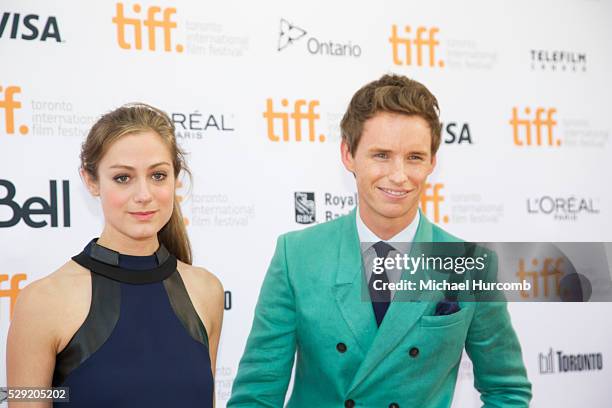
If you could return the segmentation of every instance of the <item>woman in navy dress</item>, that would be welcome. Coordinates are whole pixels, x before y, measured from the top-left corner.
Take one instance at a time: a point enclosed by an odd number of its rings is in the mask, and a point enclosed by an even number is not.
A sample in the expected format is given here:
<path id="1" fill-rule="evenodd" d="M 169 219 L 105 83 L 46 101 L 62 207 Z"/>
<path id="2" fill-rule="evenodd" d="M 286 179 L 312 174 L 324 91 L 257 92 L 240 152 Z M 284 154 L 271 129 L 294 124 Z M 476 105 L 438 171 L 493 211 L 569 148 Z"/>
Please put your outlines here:
<path id="1" fill-rule="evenodd" d="M 223 314 L 223 289 L 218 279 L 206 270 L 192 265 L 191 248 L 176 195 L 177 177 L 182 170 L 189 174 L 183 155 L 176 142 L 173 124 L 165 113 L 146 104 L 130 104 L 103 115 L 92 128 L 81 150 L 81 176 L 91 194 L 99 197 L 104 215 L 104 227 L 99 237 L 84 243 L 84 249 L 52 274 L 29 285 L 20 294 L 9 331 L 7 350 L 7 375 L 9 387 L 69 387 L 70 402 L 53 404 L 59 407 L 212 407 L 214 403 L 214 372 Z M 27 406 L 50 406 L 51 402 L 37 402 Z"/>

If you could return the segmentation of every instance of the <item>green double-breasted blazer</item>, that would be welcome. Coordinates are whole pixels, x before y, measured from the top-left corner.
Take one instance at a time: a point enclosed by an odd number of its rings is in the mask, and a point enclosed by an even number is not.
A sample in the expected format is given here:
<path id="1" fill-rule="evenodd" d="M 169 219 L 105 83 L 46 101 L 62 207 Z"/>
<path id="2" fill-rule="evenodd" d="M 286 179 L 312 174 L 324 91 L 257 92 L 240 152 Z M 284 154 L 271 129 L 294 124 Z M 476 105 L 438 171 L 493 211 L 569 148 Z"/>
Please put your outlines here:
<path id="1" fill-rule="evenodd" d="M 362 297 L 363 284 L 362 259 L 354 209 L 350 214 L 329 222 L 280 236 L 257 302 L 253 324 L 234 383 L 228 407 L 282 407 L 296 357 L 294 387 L 286 407 L 306 408 L 351 407 L 386 407 L 437 408 L 450 406 L 452 399 L 462 352 L 465 348 L 474 366 L 474 381 L 485 407 L 527 407 L 531 398 L 531 385 L 527 378 L 517 337 L 512 327 L 506 304 L 502 302 L 460 302 L 461 310 L 450 315 L 434 316 L 435 302 L 392 302 L 381 325 L 377 328 L 371 303 Z M 414 242 L 452 242 L 458 240 L 433 224 L 422 213 Z"/>

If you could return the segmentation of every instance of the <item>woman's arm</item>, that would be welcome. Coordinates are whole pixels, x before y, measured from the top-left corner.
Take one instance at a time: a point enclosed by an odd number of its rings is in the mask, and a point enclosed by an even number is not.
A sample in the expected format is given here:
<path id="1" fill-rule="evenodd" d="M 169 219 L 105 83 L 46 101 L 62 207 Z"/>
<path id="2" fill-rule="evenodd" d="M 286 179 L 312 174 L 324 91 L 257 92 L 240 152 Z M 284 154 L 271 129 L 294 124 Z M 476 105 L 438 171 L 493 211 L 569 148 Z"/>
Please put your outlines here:
<path id="1" fill-rule="evenodd" d="M 210 273 L 209 281 L 211 308 L 211 332 L 209 336 L 209 350 L 211 361 L 211 368 L 213 375 L 213 379 L 216 378 L 216 364 L 218 347 L 221 333 L 224 309 L 224 290 L 222 285 L 218 278 L 211 274 Z M 213 408 L 215 405 L 216 396 L 213 395 Z"/>
<path id="2" fill-rule="evenodd" d="M 34 387 L 51 387 L 57 348 L 57 308 L 53 301 L 59 296 L 53 293 L 53 285 L 46 278 L 31 284 L 22 290 L 18 297 L 9 329 L 7 341 L 7 383 L 9 388 Z M 52 407 L 52 402 L 40 402 L 18 403 L 9 403 L 10 408 L 22 406 L 33 408 Z"/>

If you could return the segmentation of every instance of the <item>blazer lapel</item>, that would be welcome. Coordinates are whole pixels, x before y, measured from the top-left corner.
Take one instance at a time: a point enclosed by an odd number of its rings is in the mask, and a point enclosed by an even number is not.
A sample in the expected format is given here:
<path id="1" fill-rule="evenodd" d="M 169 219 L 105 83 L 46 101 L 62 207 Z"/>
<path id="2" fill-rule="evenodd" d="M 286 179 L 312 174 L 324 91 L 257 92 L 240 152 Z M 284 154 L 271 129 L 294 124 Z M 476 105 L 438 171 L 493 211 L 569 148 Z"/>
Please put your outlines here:
<path id="1" fill-rule="evenodd" d="M 363 269 L 360 245 L 355 223 L 356 210 L 353 210 L 345 219 L 342 228 L 338 259 L 338 266 L 335 284 L 333 288 L 337 304 L 345 321 L 350 328 L 365 356 L 368 351 L 377 331 L 376 323 L 367 288 L 362 277 Z"/>
<path id="2" fill-rule="evenodd" d="M 428 302 L 401 301 L 402 293 L 396 292 L 387 312 L 376 334 L 369 350 L 358 370 L 348 391 L 349 393 L 356 388 L 369 374 L 402 340 L 414 326 L 426 309 Z M 432 226 L 421 212 L 419 225 L 413 242 L 431 242 L 432 238 Z M 371 303 L 368 303 L 370 314 L 373 315 Z M 413 253 L 414 245 L 411 250 L 411 256 L 418 255 Z"/>

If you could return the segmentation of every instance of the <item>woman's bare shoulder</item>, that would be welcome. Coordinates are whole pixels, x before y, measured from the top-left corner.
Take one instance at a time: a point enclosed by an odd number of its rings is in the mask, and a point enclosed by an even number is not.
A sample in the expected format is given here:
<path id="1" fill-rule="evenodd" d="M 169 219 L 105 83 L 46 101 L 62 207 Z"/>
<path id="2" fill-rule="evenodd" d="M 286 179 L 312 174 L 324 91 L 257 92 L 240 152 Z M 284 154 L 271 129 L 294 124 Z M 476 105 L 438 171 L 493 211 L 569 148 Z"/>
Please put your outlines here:
<path id="1" fill-rule="evenodd" d="M 59 344 L 64 336 L 65 328 L 73 326 L 73 320 L 82 320 L 88 309 L 88 305 L 91 295 L 91 278 L 88 270 L 70 260 L 50 274 L 30 283 L 21 290 L 17 299 L 13 315 L 12 325 L 16 325 L 18 329 L 25 329 L 27 332 L 45 334 L 55 339 Z"/>
<path id="2" fill-rule="evenodd" d="M 197 285 L 200 290 L 204 290 L 210 295 L 222 297 L 224 290 L 220 280 L 211 272 L 204 268 L 187 264 L 181 261 L 177 261 L 177 267 L 182 278 L 190 280 Z"/>
<path id="3" fill-rule="evenodd" d="M 204 324 L 209 335 L 214 335 L 219 332 L 221 325 L 224 303 L 224 289 L 219 279 L 212 273 L 204 268 L 191 265 L 178 261 L 177 268 L 185 284 L 188 293 L 200 318 Z"/>

